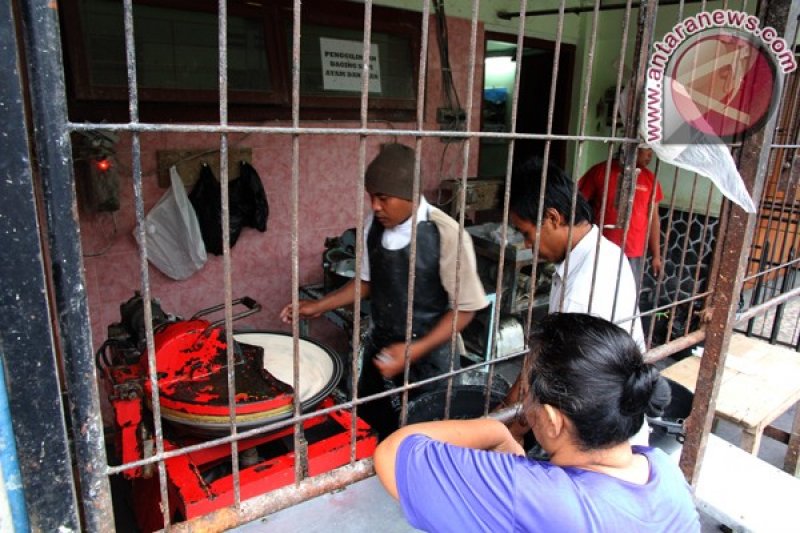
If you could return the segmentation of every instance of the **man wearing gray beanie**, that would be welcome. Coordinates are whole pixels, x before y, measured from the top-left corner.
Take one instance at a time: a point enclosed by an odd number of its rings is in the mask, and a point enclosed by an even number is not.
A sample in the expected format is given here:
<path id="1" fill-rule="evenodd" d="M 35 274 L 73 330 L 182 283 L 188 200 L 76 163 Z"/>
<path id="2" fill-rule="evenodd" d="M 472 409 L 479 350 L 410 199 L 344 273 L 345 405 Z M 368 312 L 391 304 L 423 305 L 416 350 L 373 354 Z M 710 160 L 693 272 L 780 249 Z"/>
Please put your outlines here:
<path id="1" fill-rule="evenodd" d="M 367 219 L 364 227 L 365 253 L 362 257 L 361 296 L 370 298 L 371 326 L 364 344 L 362 369 L 358 384 L 358 397 L 375 394 L 402 385 L 405 365 L 410 245 L 412 225 L 415 154 L 412 148 L 399 144 L 386 145 L 369 165 L 365 174 L 365 190 L 369 195 L 373 213 Z M 452 334 L 453 315 L 457 310 L 456 331 L 460 332 L 471 321 L 475 312 L 489 305 L 476 269 L 475 255 L 469 234 L 462 230 L 462 250 L 458 256 L 459 224 L 441 210 L 432 206 L 420 195 L 417 213 L 416 259 L 413 301 L 412 336 L 408 348 L 410 361 L 409 382 L 419 381 L 449 372 L 452 360 L 453 368 L 460 368 L 459 356 L 463 348 L 451 355 L 450 342 Z M 371 401 L 359 407 L 359 415 L 377 431 L 382 440 L 398 427 L 399 402 L 396 396 Z M 317 301 L 302 300 L 299 305 L 299 319 L 316 318 L 328 311 L 354 303 L 355 297 L 355 281 L 351 280 L 345 286 Z M 444 380 L 409 391 L 409 399 L 447 385 Z M 288 324 L 293 321 L 290 303 L 281 312 L 281 319 Z M 456 295 L 457 264 L 459 275 L 459 289 Z"/>

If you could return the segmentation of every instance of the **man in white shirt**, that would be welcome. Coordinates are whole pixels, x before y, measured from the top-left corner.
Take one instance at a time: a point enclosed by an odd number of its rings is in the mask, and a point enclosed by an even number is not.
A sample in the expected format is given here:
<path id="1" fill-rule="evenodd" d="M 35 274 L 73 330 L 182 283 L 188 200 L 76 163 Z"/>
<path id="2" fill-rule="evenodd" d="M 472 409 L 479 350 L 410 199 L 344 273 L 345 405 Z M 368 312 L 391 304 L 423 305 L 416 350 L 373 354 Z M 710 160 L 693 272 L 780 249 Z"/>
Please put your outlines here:
<path id="1" fill-rule="evenodd" d="M 511 224 L 524 235 L 527 246 L 532 248 L 536 240 L 540 194 L 544 195 L 539 232 L 539 261 L 556 263 L 549 300 L 549 312 L 575 312 L 592 314 L 614 322 L 630 334 L 644 353 L 646 348 L 644 336 L 636 305 L 637 289 L 630 265 L 619 247 L 601 235 L 597 226 L 592 224 L 592 210 L 582 195 L 577 194 L 572 225 L 570 221 L 573 217 L 572 201 L 575 185 L 567 174 L 553 165 L 548 167 L 543 194 L 541 189 L 542 177 L 542 162 L 537 157 L 515 170 L 512 182 L 510 213 Z M 522 380 L 518 378 L 503 404 L 509 405 L 524 397 L 525 391 L 520 390 Z M 520 428 L 512 428 L 513 433 L 519 435 Z"/>
<path id="2" fill-rule="evenodd" d="M 414 151 L 397 143 L 384 148 L 368 167 L 365 176 L 365 188 L 370 196 L 372 211 L 365 224 L 365 253 L 362 258 L 361 297 L 370 299 L 371 327 L 364 345 L 364 357 L 358 388 L 359 397 L 378 393 L 402 384 L 405 361 L 410 245 L 412 226 Z M 456 317 L 455 330 L 459 333 L 471 321 L 476 311 L 489 305 L 477 272 L 475 255 L 469 234 L 462 230 L 461 254 L 458 258 L 459 223 L 420 197 L 417 215 L 417 240 L 411 340 L 409 344 L 410 382 L 420 381 L 448 372 L 451 367 L 460 368 L 459 353 L 452 354 L 450 348 L 454 313 Z M 397 428 L 398 413 L 388 396 L 363 405 L 358 412 L 383 438 Z M 317 301 L 300 301 L 299 319 L 314 318 L 330 310 L 354 303 L 356 281 L 351 280 L 345 286 Z M 280 313 L 285 323 L 293 321 L 290 303 Z M 438 383 L 411 390 L 410 397 L 438 387 Z M 456 292 L 456 271 L 459 271 L 459 288 Z"/>
<path id="3" fill-rule="evenodd" d="M 641 350 L 646 350 L 643 332 L 636 307 L 637 290 L 630 266 L 618 246 L 601 235 L 597 227 L 592 223 L 591 208 L 579 193 L 576 198 L 573 223 L 570 230 L 574 184 L 568 175 L 551 164 L 547 173 L 542 210 L 539 244 L 539 260 L 557 264 L 550 295 L 549 312 L 576 312 L 592 314 L 614 322 L 630 333 Z M 541 188 L 541 160 L 533 159 L 514 172 L 510 210 L 511 224 L 525 236 L 527 246 L 532 247 L 536 239 L 537 224 L 539 217 L 539 196 Z"/>

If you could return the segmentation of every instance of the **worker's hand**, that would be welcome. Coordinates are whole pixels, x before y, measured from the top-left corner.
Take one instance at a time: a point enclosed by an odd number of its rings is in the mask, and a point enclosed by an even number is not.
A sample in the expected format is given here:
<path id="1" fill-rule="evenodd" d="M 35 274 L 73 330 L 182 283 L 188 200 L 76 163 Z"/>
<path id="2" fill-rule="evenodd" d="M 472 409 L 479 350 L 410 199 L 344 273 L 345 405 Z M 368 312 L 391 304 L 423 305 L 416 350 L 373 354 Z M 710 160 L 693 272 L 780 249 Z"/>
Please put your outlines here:
<path id="1" fill-rule="evenodd" d="M 390 379 L 402 373 L 404 369 L 405 357 L 405 343 L 394 343 L 382 349 L 374 358 L 373 362 L 383 377 Z"/>
<path id="2" fill-rule="evenodd" d="M 292 324 L 295 319 L 304 320 L 302 319 L 316 318 L 322 314 L 318 309 L 317 302 L 309 300 L 300 300 L 298 307 L 298 316 L 295 318 L 292 314 L 292 304 L 290 303 L 283 308 L 280 314 L 280 318 L 283 323 Z"/>
<path id="3" fill-rule="evenodd" d="M 651 266 L 654 276 L 657 280 L 659 278 L 663 268 L 663 262 L 661 258 L 657 258 L 653 257 L 651 260 Z"/>

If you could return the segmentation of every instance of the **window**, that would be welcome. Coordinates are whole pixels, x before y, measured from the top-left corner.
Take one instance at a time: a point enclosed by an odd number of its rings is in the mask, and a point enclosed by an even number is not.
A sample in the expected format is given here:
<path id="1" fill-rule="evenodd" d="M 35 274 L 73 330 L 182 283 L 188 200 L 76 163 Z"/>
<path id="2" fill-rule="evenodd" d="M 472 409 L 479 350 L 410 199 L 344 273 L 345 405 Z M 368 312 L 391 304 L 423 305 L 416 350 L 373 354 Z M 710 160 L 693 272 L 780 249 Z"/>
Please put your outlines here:
<path id="1" fill-rule="evenodd" d="M 216 1 L 134 0 L 134 34 L 138 90 L 143 116 L 147 109 L 169 104 L 174 112 L 193 104 L 195 119 L 206 119 L 218 106 L 218 22 Z M 227 27 L 229 103 L 234 120 L 237 108 L 247 118 L 288 118 L 290 111 L 292 16 L 291 1 L 229 1 Z M 348 2 L 303 1 L 301 49 L 301 108 L 304 118 L 359 116 L 364 6 Z M 83 120 L 102 101 L 101 109 L 125 111 L 128 94 L 122 2 L 115 0 L 81 0 L 62 3 L 62 13 L 65 47 L 69 51 L 68 72 L 73 119 Z M 373 13 L 370 96 L 370 114 L 380 113 L 385 118 L 397 118 L 397 113 L 410 115 L 416 107 L 416 73 L 420 34 L 418 13 L 375 7 Z"/>

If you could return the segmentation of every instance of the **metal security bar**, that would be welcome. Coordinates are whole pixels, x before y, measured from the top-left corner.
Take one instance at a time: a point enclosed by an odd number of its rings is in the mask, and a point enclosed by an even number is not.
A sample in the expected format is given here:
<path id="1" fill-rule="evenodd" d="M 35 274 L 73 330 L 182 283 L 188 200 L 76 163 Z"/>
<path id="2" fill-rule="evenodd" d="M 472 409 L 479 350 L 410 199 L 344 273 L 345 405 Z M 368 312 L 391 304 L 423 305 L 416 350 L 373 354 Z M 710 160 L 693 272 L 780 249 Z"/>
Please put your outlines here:
<path id="1" fill-rule="evenodd" d="M 483 381 L 483 413 L 510 423 L 520 414 L 520 405 L 498 410 L 491 394 L 509 367 L 523 373 L 526 345 L 500 350 L 504 319 L 512 318 L 527 335 L 537 320 L 538 302 L 547 295 L 538 282 L 546 269 L 540 254 L 547 163 L 559 163 L 578 182 L 591 154 L 602 154 L 605 176 L 599 226 L 612 225 L 623 233 L 617 265 L 623 270 L 636 189 L 636 151 L 648 56 L 660 29 L 655 22 L 711 8 L 704 2 L 647 1 L 577 7 L 565 0 L 551 10 L 529 11 L 526 0 L 513 12 L 488 13 L 478 0 L 449 2 L 425 0 L 412 7 L 420 41 L 411 43 L 414 103 L 400 114 L 371 90 L 369 60 L 359 64 L 359 87 L 337 101 L 349 114 L 344 119 L 304 92 L 305 30 L 317 22 L 300 0 L 248 2 L 264 33 L 281 30 L 281 37 L 263 37 L 267 55 L 286 76 L 272 81 L 276 95 L 266 104 L 280 119 L 253 124 L 239 119 L 242 107 L 231 73 L 240 59 L 231 45 L 231 22 L 244 6 L 237 2 L 207 2 L 199 9 L 216 17 L 217 120 L 180 120 L 180 113 L 153 104 L 150 73 L 143 70 L 137 37 L 150 30 L 136 25 L 137 0 L 122 1 L 126 120 L 98 99 L 98 111 L 82 115 L 65 84 L 65 48 L 56 8 L 42 0 L 20 0 L 2 8 L 10 13 L 3 36 L 16 35 L 16 51 L 28 66 L 26 79 L 12 62 L 2 67 L 24 91 L 2 95 L 18 113 L 6 115 L 15 173 L 24 176 L 19 191 L 32 190 L 43 200 L 2 207 L 24 218 L 28 239 L 19 256 L 46 274 L 36 282 L 38 298 L 25 303 L 34 320 L 13 321 L 31 344 L 23 350 L 4 333 L 0 347 L 8 364 L 15 431 L 56 459 L 38 472 L 23 446 L 20 457 L 31 524 L 44 529 L 108 530 L 114 519 L 109 478 L 142 471 L 158 505 L 149 525 L 175 531 L 224 530 L 359 481 L 373 473 L 371 460 L 359 452 L 360 407 L 384 398 L 398 397 L 400 422 L 404 425 L 423 386 L 434 385 L 445 391 L 444 414 L 451 417 L 458 383 L 476 373 Z M 706 179 L 656 161 L 654 174 L 666 184 L 664 199 L 657 206 L 655 187 L 649 195 L 647 235 L 658 220 L 663 271 L 644 268 L 636 281 L 640 287 L 633 316 L 611 316 L 618 323 L 644 321 L 648 361 L 657 362 L 706 343 L 681 463 L 689 481 L 696 482 L 733 326 L 737 325 L 775 342 L 785 321 L 785 306 L 796 294 L 798 227 L 797 185 L 800 174 L 797 76 L 787 78 L 776 112 L 752 136 L 731 146 L 742 178 L 762 211 L 753 217 L 720 197 Z M 360 281 L 366 249 L 364 176 L 371 151 L 390 140 L 415 147 L 414 188 L 405 317 L 405 360 L 401 386 L 364 397 L 358 393 L 363 318 L 362 284 L 355 282 L 352 324 L 344 357 L 351 396 L 337 391 L 330 401 L 307 411 L 296 392 L 286 416 L 251 428 L 237 427 L 238 363 L 233 310 L 239 290 L 257 290 L 260 301 L 287 289 L 294 316 L 299 314 L 303 285 L 314 277 L 308 270 L 310 239 L 321 236 L 307 209 L 331 201 L 337 211 L 355 213 L 322 228 L 355 226 L 354 279 Z M 204 293 L 222 287 L 226 431 L 205 439 L 177 439 L 166 417 L 158 367 L 158 310 L 152 300 L 167 290 L 188 292 L 187 285 L 150 274 L 146 213 L 155 196 L 150 167 L 159 147 L 173 137 L 195 148 L 210 143 L 219 156 L 221 259 L 200 283 Z M 455 143 L 457 241 L 454 310 L 460 302 L 465 231 L 478 224 L 467 215 L 472 174 L 490 143 L 507 147 L 496 177 L 502 182 L 494 212 L 500 241 L 483 289 L 492 294 L 485 352 L 469 359 L 459 352 L 458 311 L 452 313 L 449 371 L 423 380 L 410 379 L 419 194 L 441 186 L 448 148 Z M 119 302 L 103 301 L 121 295 L 105 287 L 119 280 L 97 274 L 120 269 L 120 286 L 141 291 L 144 372 L 141 387 L 130 396 L 142 401 L 142 441 L 153 447 L 113 464 L 107 459 L 101 406 L 107 403 L 98 391 L 98 364 L 91 355 Z M 135 252 L 85 261 L 82 250 L 95 232 L 79 213 L 71 136 L 93 132 L 120 135 L 130 164 L 130 180 L 121 195 L 122 220 L 137 236 Z M 270 233 L 289 248 L 274 259 L 267 244 L 256 248 L 259 258 L 288 266 L 268 275 L 238 252 L 232 252 L 229 155 L 245 138 L 277 160 L 279 201 Z M 510 209 L 515 159 L 533 141 L 544 162 L 536 236 L 532 244 L 525 307 L 509 314 L 508 276 L 522 278 L 512 259 Z M 488 29 L 509 35 L 515 63 L 506 131 L 484 131 L 479 99 L 481 63 L 487 56 L 482 38 Z M 185 516 L 178 512 L 169 467 L 196 454 L 221 450 L 230 489 L 221 502 Z M 280 433 L 291 458 L 291 478 L 280 487 L 253 493 L 244 483 L 254 475 L 246 455 L 251 443 Z M 532 95 L 541 103 L 543 123 L 528 129 L 519 103 L 532 96 L 522 91 L 529 34 L 551 35 L 552 62 L 536 74 L 550 73 L 546 94 Z M 25 396 L 14 380 L 36 345 L 42 357 L 35 378 L 52 395 L 48 417 L 64 435 L 45 442 L 52 429 L 19 414 Z M 348 458 L 334 469 L 314 471 L 314 420 L 346 414 Z M 361 58 L 369 58 L 387 22 L 387 11 L 367 0 L 336 31 L 357 31 Z M 792 43 L 796 40 L 798 6 L 787 0 L 760 3 L 758 18 Z M 291 326 L 292 391 L 301 391 L 302 343 L 306 337 L 296 319 Z M 575 80 L 575 113 L 565 131 L 556 119 L 565 77 Z M 594 126 L 602 113 L 591 108 L 606 81 L 612 78 L 609 125 Z M 463 112 L 464 119 L 441 125 L 431 118 L 439 99 Z M 51 478 L 63 481 L 59 506 L 39 496 L 37 488 Z M 301 198 L 327 178 L 326 172 L 352 180 L 322 187 L 312 203 Z M 594 264 L 590 303 L 598 284 L 615 284 L 618 298 L 621 279 L 601 279 Z M 572 193 L 568 247 L 577 244 L 573 229 L 578 186 Z M 325 168 L 341 149 L 353 170 Z M 586 58 L 574 68 L 566 59 L 578 41 Z M 618 157 L 621 169 L 615 191 L 608 182 L 613 160 Z M 249 318 L 271 328 L 282 327 L 274 316 Z M 620 215 L 615 222 L 604 220 L 611 197 Z M 607 68 L 608 45 L 619 49 L 613 72 Z M 600 38 L 612 19 L 618 42 Z M 721 6 L 755 13 L 745 1 Z M 739 294 L 751 299 L 747 309 L 739 308 Z M 307 109 L 330 116 L 304 119 Z M 787 343 L 796 345 L 797 318 Z M 137 259 L 135 273 L 120 262 Z M 566 255 L 563 276 L 575 269 Z M 65 17 L 65 28 L 80 28 L 75 20 Z M 217 479 L 199 484 L 209 494 Z M 765 315 L 775 308 L 768 335 Z M 447 39 L 457 25 L 461 41 Z M 61 396 L 66 398 L 70 414 L 62 413 Z M 47 240 L 38 251 L 39 227 Z M 35 146 L 23 143 L 31 129 Z M 67 68 L 80 71 L 74 55 Z M 80 480 L 71 479 L 70 460 Z"/>

